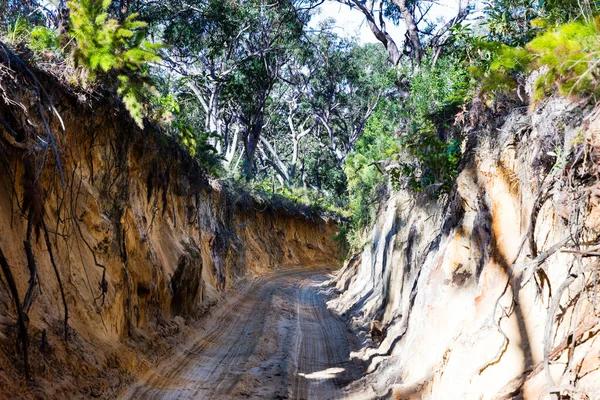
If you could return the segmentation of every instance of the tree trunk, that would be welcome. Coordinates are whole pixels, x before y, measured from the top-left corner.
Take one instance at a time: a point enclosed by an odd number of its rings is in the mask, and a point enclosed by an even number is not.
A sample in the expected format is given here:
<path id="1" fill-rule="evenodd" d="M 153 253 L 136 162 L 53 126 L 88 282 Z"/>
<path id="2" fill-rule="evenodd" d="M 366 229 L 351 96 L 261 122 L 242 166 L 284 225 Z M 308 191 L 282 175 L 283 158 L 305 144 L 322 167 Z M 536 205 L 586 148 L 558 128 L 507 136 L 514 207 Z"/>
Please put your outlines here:
<path id="1" fill-rule="evenodd" d="M 252 178 L 254 171 L 254 157 L 256 150 L 260 137 L 264 123 L 264 117 L 262 113 L 258 117 L 255 122 L 251 124 L 245 136 L 244 145 L 245 143 L 245 161 L 243 171 L 243 175 L 245 176 L 246 180 L 250 180 Z"/>
<path id="2" fill-rule="evenodd" d="M 420 41 L 418 28 L 415 22 L 414 17 L 407 5 L 407 0 L 391 0 L 399 9 L 401 13 L 405 23 L 407 30 L 407 34 L 409 39 L 412 52 L 411 55 L 420 65 L 423 57 L 423 51 L 422 46 Z"/>
<path id="3" fill-rule="evenodd" d="M 396 43 L 386 30 L 385 23 L 381 14 L 379 20 L 379 25 L 377 24 L 373 10 L 374 8 L 374 0 L 370 0 L 365 5 L 358 0 L 336 0 L 338 1 L 352 6 L 356 6 L 363 14 L 366 18 L 369 28 L 377 39 L 384 45 L 388 53 L 390 61 L 397 66 L 403 54 L 400 52 Z M 404 4 L 405 0 L 403 0 Z M 414 25 L 414 18 L 413 23 Z"/>
<path id="4" fill-rule="evenodd" d="M 217 154 L 222 155 L 223 153 L 223 147 L 221 142 L 222 136 L 221 122 L 219 116 L 219 99 L 221 86 L 216 86 L 211 94 L 209 110 L 207 117 L 208 121 L 208 129 L 210 133 L 216 133 L 218 137 L 211 138 L 210 142 L 213 147 L 217 150 Z"/>

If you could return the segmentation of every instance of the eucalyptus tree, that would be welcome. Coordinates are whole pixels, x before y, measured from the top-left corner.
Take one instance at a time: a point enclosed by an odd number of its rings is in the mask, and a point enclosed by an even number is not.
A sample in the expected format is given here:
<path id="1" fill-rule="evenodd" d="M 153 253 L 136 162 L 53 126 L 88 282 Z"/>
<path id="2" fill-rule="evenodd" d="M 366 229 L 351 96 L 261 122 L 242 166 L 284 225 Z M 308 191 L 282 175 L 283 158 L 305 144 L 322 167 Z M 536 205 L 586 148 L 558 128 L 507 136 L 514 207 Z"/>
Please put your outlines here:
<path id="1" fill-rule="evenodd" d="M 244 174 L 250 176 L 254 167 L 254 156 L 266 121 L 265 112 L 268 100 L 280 73 L 281 68 L 287 61 L 302 36 L 313 7 L 318 2 L 314 0 L 283 0 L 271 3 L 263 0 L 168 0 L 161 2 L 148 3 L 142 13 L 149 20 L 153 21 L 154 30 L 170 48 L 166 57 L 168 70 L 184 82 L 183 89 L 194 95 L 202 109 L 204 132 L 212 134 L 212 144 L 228 163 L 232 163 L 239 144 L 243 144 Z"/>
<path id="2" fill-rule="evenodd" d="M 455 15 L 446 22 L 439 25 L 430 19 L 431 9 L 439 2 L 435 0 L 331 0 L 347 5 L 362 12 L 372 33 L 388 52 L 389 59 L 394 65 L 398 65 L 403 56 L 407 56 L 419 65 L 428 49 L 439 56 L 441 50 L 452 35 L 452 28 L 466 19 L 473 7 L 473 0 L 457 0 L 458 9 Z M 402 25 L 405 29 L 404 38 L 393 37 L 388 29 L 389 24 Z"/>
<path id="3" fill-rule="evenodd" d="M 314 91 L 311 80 L 318 65 L 311 56 L 311 40 L 310 36 L 297 47 L 280 71 L 279 79 L 272 92 L 267 111 L 269 119 L 265 127 L 265 134 L 261 136 L 259 148 L 262 163 L 273 169 L 282 184 L 291 185 L 298 183 L 297 177 L 299 164 L 304 160 L 303 151 L 304 143 L 308 140 L 308 136 L 314 131 L 316 124 L 314 113 L 310 103 Z"/>
<path id="4" fill-rule="evenodd" d="M 260 171 L 268 173 L 271 168 L 282 185 L 301 185 L 338 195 L 343 191 L 343 166 L 346 158 L 363 132 L 365 124 L 382 98 L 392 95 L 398 90 L 395 84 L 396 71 L 386 62 L 385 52 L 376 44 L 359 45 L 356 41 L 339 37 L 332 32 L 331 25 L 326 25 L 316 34 L 307 36 L 304 48 L 299 48 L 281 70 L 280 78 L 275 87 L 268 105 L 269 119 L 259 145 L 259 160 L 264 168 Z"/>
<path id="5" fill-rule="evenodd" d="M 340 167 L 344 165 L 344 160 L 362 134 L 366 122 L 384 96 L 391 96 L 397 91 L 395 70 L 386 63 L 384 53 L 380 47 L 374 44 L 359 45 L 354 41 L 342 38 L 336 38 L 329 35 L 318 38 L 318 45 L 313 62 L 318 65 L 312 78 L 313 94 L 310 99 L 314 117 L 317 122 L 316 137 L 321 147 L 329 150 L 334 154 Z"/>

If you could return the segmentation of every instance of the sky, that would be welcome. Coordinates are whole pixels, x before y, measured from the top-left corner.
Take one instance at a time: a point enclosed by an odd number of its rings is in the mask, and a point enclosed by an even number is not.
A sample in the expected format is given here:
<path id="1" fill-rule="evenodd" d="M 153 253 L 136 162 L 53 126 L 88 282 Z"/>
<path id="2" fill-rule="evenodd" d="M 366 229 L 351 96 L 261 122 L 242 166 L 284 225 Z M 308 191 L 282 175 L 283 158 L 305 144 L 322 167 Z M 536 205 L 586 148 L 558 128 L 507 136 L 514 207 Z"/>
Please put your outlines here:
<path id="1" fill-rule="evenodd" d="M 318 23 L 327 18 L 334 18 L 336 21 L 336 33 L 349 37 L 357 37 L 361 43 L 373 43 L 378 42 L 370 30 L 362 13 L 356 9 L 350 9 L 349 6 L 330 0 L 319 7 L 319 14 L 314 16 L 310 23 L 310 27 L 316 27 Z M 445 20 L 453 18 L 458 7 L 458 0 L 442 0 L 430 11 L 431 19 L 443 18 Z M 390 34 L 397 42 L 401 42 L 404 32 L 403 26 L 394 26 L 390 21 L 387 25 L 387 29 Z"/>

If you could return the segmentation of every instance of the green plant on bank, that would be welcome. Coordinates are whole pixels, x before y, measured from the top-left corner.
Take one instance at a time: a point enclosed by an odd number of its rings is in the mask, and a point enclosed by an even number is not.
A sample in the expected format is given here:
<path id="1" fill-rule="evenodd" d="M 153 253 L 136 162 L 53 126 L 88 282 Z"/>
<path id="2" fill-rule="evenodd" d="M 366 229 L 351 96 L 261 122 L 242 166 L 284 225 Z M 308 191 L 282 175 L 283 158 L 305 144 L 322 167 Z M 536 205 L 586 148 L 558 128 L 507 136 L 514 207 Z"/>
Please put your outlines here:
<path id="1" fill-rule="evenodd" d="M 182 146 L 188 151 L 192 158 L 195 158 L 205 169 L 211 176 L 218 176 L 222 174 L 221 158 L 218 154 L 217 150 L 210 144 L 210 139 L 216 136 L 213 134 L 207 133 L 201 128 L 196 126 L 187 118 L 182 115 L 179 100 L 172 93 L 165 96 L 157 96 L 152 99 L 152 111 L 151 118 L 156 122 L 162 125 L 165 130 L 170 134 L 178 138 Z"/>
<path id="2" fill-rule="evenodd" d="M 57 31 L 43 26 L 35 26 L 29 33 L 28 47 L 32 50 L 37 52 L 50 51 L 57 52 L 59 49 L 59 36 Z"/>
<path id="3" fill-rule="evenodd" d="M 14 20 L 4 29 L 0 33 L 0 37 L 9 42 L 14 44 L 19 43 L 25 43 L 33 52 L 55 51 L 59 50 L 59 36 L 57 31 L 42 25 L 32 26 L 29 20 L 17 14 Z"/>
<path id="4" fill-rule="evenodd" d="M 402 113 L 408 123 L 399 133 L 397 162 L 390 172 L 392 184 L 396 187 L 407 187 L 416 191 L 420 191 L 430 186 L 435 187 L 434 194 L 438 195 L 450 191 L 458 173 L 457 169 L 461 154 L 461 141 L 455 138 L 445 141 L 438 136 L 437 131 L 449 128 L 454 121 L 454 117 L 458 108 L 471 98 L 473 83 L 464 58 L 453 55 L 445 55 L 434 65 L 428 58 L 411 79 L 411 90 Z"/>
<path id="5" fill-rule="evenodd" d="M 349 241 L 350 230 L 347 224 L 341 224 L 338 233 L 331 238 L 332 241 L 337 243 L 339 251 L 339 262 L 342 263 L 344 262 L 350 251 L 353 248 Z"/>
<path id="6" fill-rule="evenodd" d="M 365 125 L 364 134 L 358 141 L 353 152 L 348 155 L 344 167 L 348 188 L 348 205 L 351 215 L 351 221 L 345 234 L 352 249 L 361 247 L 365 228 L 371 224 L 375 216 L 377 203 L 382 200 L 377 193 L 384 193 L 389 178 L 394 188 L 404 187 L 417 191 L 433 185 L 437 195 L 450 191 L 458 172 L 458 164 L 461 156 L 460 141 L 453 138 L 447 142 L 437 137 L 438 128 L 445 129 L 452 123 L 455 112 L 470 96 L 472 83 L 463 58 L 455 55 L 444 55 L 434 64 L 431 57 L 425 60 L 419 69 L 401 68 L 400 72 L 410 83 L 408 95 L 403 101 L 387 99 L 383 100 Z M 403 121 L 407 128 L 402 129 Z"/>
<path id="7" fill-rule="evenodd" d="M 517 77 L 522 73 L 539 69 L 540 73 L 534 85 L 534 102 L 540 100 L 556 90 L 562 95 L 592 96 L 595 100 L 599 94 L 598 89 L 600 66 L 600 16 L 590 20 L 574 22 L 550 28 L 537 36 L 524 47 L 512 47 L 495 43 L 487 43 L 487 50 L 492 53 L 492 59 L 486 68 L 473 69 L 474 75 L 482 80 L 482 91 L 488 93 L 506 92 L 516 87 Z"/>
<path id="8" fill-rule="evenodd" d="M 113 72 L 117 75 L 118 83 L 118 93 L 122 98 L 125 106 L 138 126 L 143 127 L 143 121 L 142 98 L 144 89 L 150 88 L 148 77 L 147 63 L 161 61 L 158 52 L 162 45 L 152 43 L 144 39 L 145 22 L 136 20 L 136 14 L 131 14 L 121 23 L 114 19 L 108 19 L 108 10 L 111 4 L 111 0 L 74 0 L 67 3 L 70 10 L 70 35 L 75 40 L 74 59 L 76 64 L 85 68 L 91 72 L 91 79 L 99 72 L 109 73 Z"/>
<path id="9" fill-rule="evenodd" d="M 405 182 L 409 188 L 418 192 L 428 187 L 434 187 L 434 194 L 439 195 L 450 191 L 458 174 L 458 167 L 461 156 L 461 142 L 453 138 L 448 141 L 441 140 L 436 132 L 435 126 L 430 121 L 413 121 L 408 131 L 400 138 L 400 146 L 404 153 L 404 160 L 399 160 L 391 171 L 392 182 L 396 188 L 402 187 Z"/>
<path id="10" fill-rule="evenodd" d="M 480 41 L 478 45 L 482 60 L 469 67 L 473 77 L 481 82 L 480 88 L 483 93 L 489 93 L 493 94 L 505 92 L 515 89 L 517 85 L 517 79 L 519 75 L 529 70 L 529 66 L 532 60 L 532 55 L 525 49 L 521 47 L 513 47 L 496 42 L 492 42 Z"/>
<path id="11" fill-rule="evenodd" d="M 7 41 L 12 42 L 18 42 L 24 40 L 28 37 L 30 27 L 27 19 L 22 17 L 21 15 L 17 15 L 14 21 L 11 22 L 3 31 L 3 36 Z"/>
<path id="12" fill-rule="evenodd" d="M 559 25 L 576 21 L 583 21 L 590 18 L 597 13 L 600 3 L 595 0 L 495 0 L 485 2 L 483 12 L 486 18 L 487 36 L 486 41 L 499 43 L 511 46 L 522 46 L 530 41 L 543 30 L 546 25 Z"/>
<path id="13" fill-rule="evenodd" d="M 598 95 L 598 87 L 600 59 L 600 16 L 589 21 L 569 23 L 549 30 L 537 37 L 528 44 L 526 49 L 534 55 L 533 68 L 545 67 L 546 71 L 541 73 L 535 84 L 535 100 L 541 99 L 555 87 L 563 95 Z"/>
<path id="14" fill-rule="evenodd" d="M 403 103 L 402 115 L 409 119 L 430 119 L 438 123 L 445 123 L 452 120 L 455 110 L 468 99 L 471 83 L 469 71 L 464 58 L 450 54 L 439 58 L 434 65 L 432 56 L 425 59 L 419 69 L 411 70 L 408 65 L 403 72 L 410 82 L 410 93 Z"/>
<path id="15" fill-rule="evenodd" d="M 398 150 L 397 144 L 392 134 L 400 122 L 400 106 L 398 102 L 391 101 L 386 99 L 380 103 L 373 114 L 366 122 L 363 136 L 357 141 L 354 151 L 349 154 L 345 160 L 344 171 L 347 177 L 348 207 L 351 217 L 351 222 L 347 232 L 348 240 L 352 248 L 357 248 L 361 243 L 363 229 L 372 222 L 376 211 L 377 188 L 387 184 L 387 176 L 384 172 L 385 161 L 394 157 Z"/>

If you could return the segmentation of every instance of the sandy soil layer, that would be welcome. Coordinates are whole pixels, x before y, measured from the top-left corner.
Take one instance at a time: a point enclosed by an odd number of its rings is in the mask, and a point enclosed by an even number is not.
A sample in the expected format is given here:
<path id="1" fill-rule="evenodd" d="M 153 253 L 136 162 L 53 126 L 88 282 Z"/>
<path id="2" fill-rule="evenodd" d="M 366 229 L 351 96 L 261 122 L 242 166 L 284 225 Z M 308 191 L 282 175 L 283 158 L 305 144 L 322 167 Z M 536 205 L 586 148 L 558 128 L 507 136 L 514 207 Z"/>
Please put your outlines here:
<path id="1" fill-rule="evenodd" d="M 147 374 L 124 394 L 124 399 L 288 399 L 333 399 L 346 397 L 344 386 L 361 376 L 361 367 L 350 360 L 350 352 L 357 348 L 356 338 L 343 322 L 326 307 L 322 284 L 327 278 L 327 270 L 287 270 L 256 279 L 243 290 L 235 294 L 201 324 L 192 340 L 177 350 L 154 370 Z"/>

